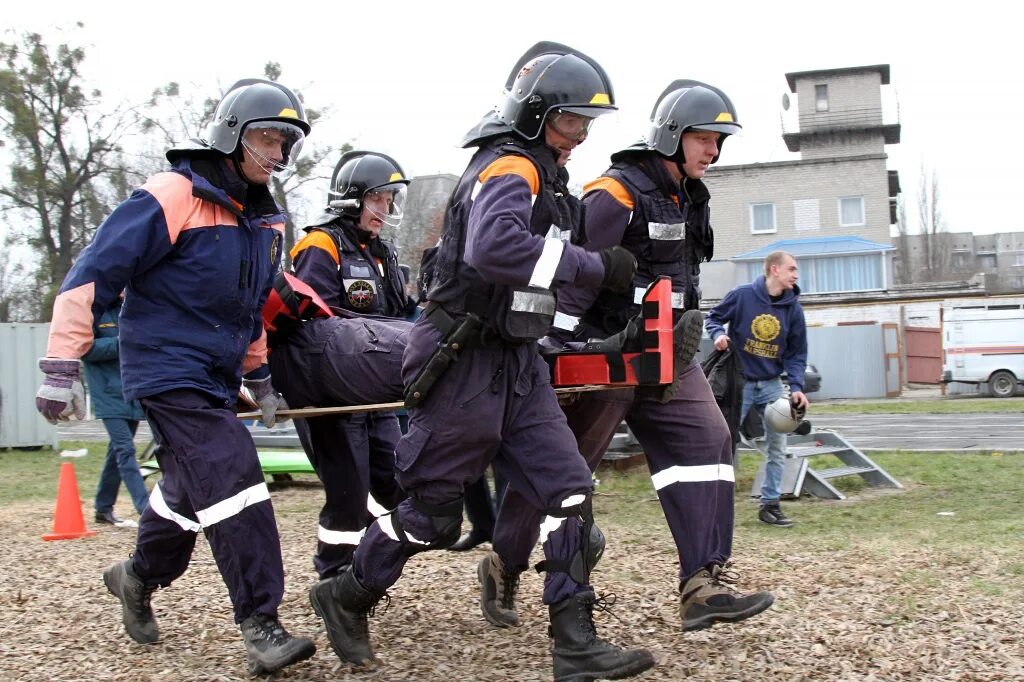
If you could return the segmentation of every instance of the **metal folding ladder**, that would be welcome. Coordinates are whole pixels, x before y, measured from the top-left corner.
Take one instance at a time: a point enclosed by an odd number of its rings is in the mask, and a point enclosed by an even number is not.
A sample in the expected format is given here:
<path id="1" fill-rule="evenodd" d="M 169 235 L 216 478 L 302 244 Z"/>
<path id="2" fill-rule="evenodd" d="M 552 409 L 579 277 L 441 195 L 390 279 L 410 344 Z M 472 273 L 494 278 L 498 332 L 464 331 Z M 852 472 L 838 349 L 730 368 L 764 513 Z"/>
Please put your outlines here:
<path id="1" fill-rule="evenodd" d="M 803 492 L 822 498 L 841 500 L 847 497 L 828 482 L 832 479 L 854 475 L 860 476 L 869 486 L 902 489 L 902 485 L 872 460 L 834 431 L 813 431 L 805 436 L 789 435 L 782 483 L 780 489 L 783 496 L 799 497 Z M 763 457 L 750 492 L 752 497 L 758 497 L 764 479 L 766 463 L 763 458 L 768 443 L 762 438 L 748 440 L 744 438 L 742 442 L 751 449 L 760 452 Z M 822 455 L 832 455 L 842 462 L 842 466 L 825 469 L 811 469 L 807 459 Z"/>

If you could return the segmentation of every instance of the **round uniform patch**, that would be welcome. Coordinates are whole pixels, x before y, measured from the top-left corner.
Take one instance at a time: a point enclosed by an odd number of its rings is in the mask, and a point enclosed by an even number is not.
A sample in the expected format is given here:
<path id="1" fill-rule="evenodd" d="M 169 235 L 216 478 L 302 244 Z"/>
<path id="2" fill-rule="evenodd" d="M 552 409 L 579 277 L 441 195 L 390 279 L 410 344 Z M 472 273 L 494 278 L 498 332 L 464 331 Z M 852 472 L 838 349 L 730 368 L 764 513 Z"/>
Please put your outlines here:
<path id="1" fill-rule="evenodd" d="M 369 282 L 364 280 L 357 280 L 348 287 L 347 292 L 348 298 L 350 303 L 354 308 L 361 309 L 369 308 L 373 303 L 375 294 L 373 285 Z"/>
<path id="2" fill-rule="evenodd" d="M 760 314 L 752 321 L 751 330 L 754 336 L 760 341 L 766 342 L 774 339 L 779 335 L 781 328 L 779 320 L 774 316 L 770 314 Z"/>

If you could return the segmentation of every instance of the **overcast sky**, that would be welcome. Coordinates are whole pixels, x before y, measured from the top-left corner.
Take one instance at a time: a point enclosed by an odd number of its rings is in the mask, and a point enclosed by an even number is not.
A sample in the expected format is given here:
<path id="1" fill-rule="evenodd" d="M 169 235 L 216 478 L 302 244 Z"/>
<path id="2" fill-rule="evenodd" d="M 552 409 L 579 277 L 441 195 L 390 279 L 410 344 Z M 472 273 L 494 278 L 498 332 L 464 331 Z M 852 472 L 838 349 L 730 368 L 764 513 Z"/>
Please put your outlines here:
<path id="1" fill-rule="evenodd" d="M 386 152 L 396 157 L 410 176 L 442 172 L 461 174 L 469 155 L 456 145 L 466 130 L 499 101 L 504 80 L 516 59 L 537 40 L 560 41 L 587 53 L 603 65 L 612 79 L 620 112 L 602 118 L 568 165 L 574 184 L 592 179 L 606 167 L 608 155 L 642 135 L 654 99 L 673 78 L 696 78 L 723 88 L 735 102 L 745 132 L 727 142 L 720 164 L 737 164 L 792 159 L 781 138 L 781 101 L 787 72 L 878 64 L 891 65 L 891 85 L 883 86 L 888 118 L 902 123 L 902 143 L 888 146 L 889 168 L 899 171 L 911 221 L 916 221 L 917 178 L 922 164 L 937 173 L 941 192 L 940 206 L 948 230 L 985 232 L 1024 230 L 1018 199 L 1022 184 L 1024 97 L 1019 28 L 995 2 L 977 1 L 948 10 L 931 3 L 923 13 L 897 2 L 747 2 L 699 3 L 634 0 L 618 6 L 592 2 L 267 2 L 263 1 L 153 4 L 40 0 L 7 4 L 3 24 L 16 31 L 33 30 L 56 39 L 82 39 L 86 49 L 85 76 L 114 101 L 139 102 L 154 88 L 173 79 L 207 97 L 243 77 L 260 76 L 267 60 L 282 64 L 281 82 L 302 90 L 309 106 L 329 109 L 329 120 L 315 128 L 309 143 L 321 140 Z M 85 31 L 58 33 L 77 21 L 85 22 Z"/>

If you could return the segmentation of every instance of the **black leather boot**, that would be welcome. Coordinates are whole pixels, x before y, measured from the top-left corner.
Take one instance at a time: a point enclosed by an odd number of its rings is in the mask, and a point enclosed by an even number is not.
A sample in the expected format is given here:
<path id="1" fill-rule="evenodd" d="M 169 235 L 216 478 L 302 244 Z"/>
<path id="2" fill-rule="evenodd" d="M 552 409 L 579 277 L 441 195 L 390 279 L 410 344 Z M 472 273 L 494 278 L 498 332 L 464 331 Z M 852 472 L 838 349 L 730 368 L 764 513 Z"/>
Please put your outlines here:
<path id="1" fill-rule="evenodd" d="M 468 551 L 492 539 L 485 534 L 474 529 L 463 536 L 447 549 L 456 552 Z"/>
<path id="2" fill-rule="evenodd" d="M 549 606 L 550 622 L 550 635 L 553 640 L 553 656 L 554 678 L 556 682 L 580 682 L 599 679 L 620 679 L 635 676 L 653 667 L 656 662 L 651 652 L 645 649 L 626 650 L 598 638 L 593 620 L 593 609 L 597 600 L 593 591 L 585 591 L 563 601 Z"/>
<path id="3" fill-rule="evenodd" d="M 318 616 L 324 621 L 333 651 L 343 662 L 359 665 L 368 665 L 376 660 L 370 642 L 368 627 L 368 617 L 384 595 L 365 588 L 353 574 L 351 567 L 346 567 L 339 575 L 321 580 L 309 590 L 310 602 Z"/>

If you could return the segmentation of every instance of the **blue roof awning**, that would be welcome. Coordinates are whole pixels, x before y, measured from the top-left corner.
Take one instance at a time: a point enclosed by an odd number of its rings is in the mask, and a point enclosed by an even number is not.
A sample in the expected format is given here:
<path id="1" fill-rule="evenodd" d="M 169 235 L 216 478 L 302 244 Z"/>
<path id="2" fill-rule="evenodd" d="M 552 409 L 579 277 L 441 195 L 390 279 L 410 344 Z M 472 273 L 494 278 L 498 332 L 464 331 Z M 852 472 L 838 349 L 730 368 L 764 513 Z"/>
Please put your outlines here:
<path id="1" fill-rule="evenodd" d="M 780 240 L 753 251 L 733 256 L 728 260 L 735 261 L 749 261 L 762 260 L 769 254 L 775 251 L 787 251 L 797 258 L 806 257 L 848 255 L 855 254 L 878 253 L 895 250 L 895 246 L 888 244 L 874 242 L 855 236 L 838 236 L 832 237 Z"/>

